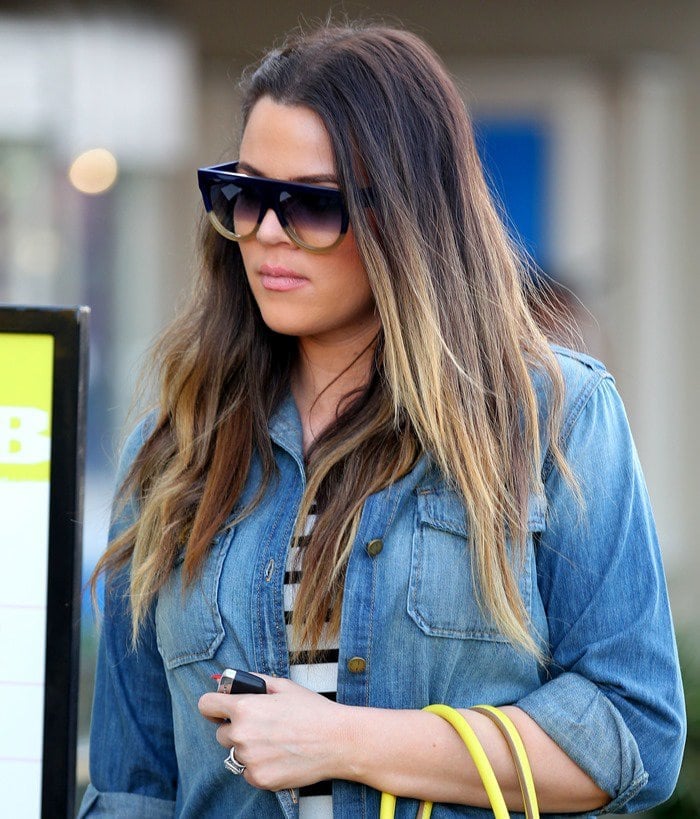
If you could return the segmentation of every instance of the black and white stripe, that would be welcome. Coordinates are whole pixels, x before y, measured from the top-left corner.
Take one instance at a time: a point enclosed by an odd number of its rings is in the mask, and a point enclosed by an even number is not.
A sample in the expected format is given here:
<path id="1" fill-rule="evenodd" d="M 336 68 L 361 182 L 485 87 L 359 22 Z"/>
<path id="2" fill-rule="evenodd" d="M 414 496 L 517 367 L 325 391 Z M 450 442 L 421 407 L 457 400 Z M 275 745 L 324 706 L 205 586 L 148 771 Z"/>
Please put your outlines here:
<path id="1" fill-rule="evenodd" d="M 308 651 L 307 653 L 294 644 L 291 623 L 293 609 L 303 569 L 303 548 L 314 527 L 316 518 L 314 506 L 305 523 L 303 535 L 289 550 L 284 581 L 284 611 L 288 646 L 294 661 L 290 666 L 290 679 L 305 687 L 317 692 L 334 701 L 336 701 L 339 651 L 337 641 L 322 641 L 319 647 L 320 651 L 311 663 Z M 299 797 L 300 819 L 330 819 L 332 815 L 332 784 L 329 780 L 300 788 Z"/>

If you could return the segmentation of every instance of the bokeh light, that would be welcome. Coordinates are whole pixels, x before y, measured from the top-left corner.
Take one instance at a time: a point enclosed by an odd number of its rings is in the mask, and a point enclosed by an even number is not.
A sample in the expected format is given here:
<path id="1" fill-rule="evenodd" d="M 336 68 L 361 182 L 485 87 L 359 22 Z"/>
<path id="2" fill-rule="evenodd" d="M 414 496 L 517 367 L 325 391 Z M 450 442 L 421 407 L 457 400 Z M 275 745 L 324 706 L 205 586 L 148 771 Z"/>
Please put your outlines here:
<path id="1" fill-rule="evenodd" d="M 116 159 L 112 153 L 102 148 L 96 148 L 84 152 L 75 158 L 67 174 L 71 183 L 80 192 L 90 195 L 96 195 L 104 193 L 114 185 L 118 175 L 118 167 Z"/>

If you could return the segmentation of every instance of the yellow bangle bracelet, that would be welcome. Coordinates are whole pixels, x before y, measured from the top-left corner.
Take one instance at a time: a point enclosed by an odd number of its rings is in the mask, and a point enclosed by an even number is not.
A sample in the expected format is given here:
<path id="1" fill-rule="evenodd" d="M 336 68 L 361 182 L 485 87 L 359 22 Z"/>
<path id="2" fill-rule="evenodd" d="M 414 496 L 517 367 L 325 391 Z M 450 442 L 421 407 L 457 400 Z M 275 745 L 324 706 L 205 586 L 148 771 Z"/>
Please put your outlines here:
<path id="1" fill-rule="evenodd" d="M 437 704 L 428 706 L 422 710 L 436 714 L 451 724 L 463 741 L 475 765 L 490 802 L 495 819 L 509 819 L 509 814 L 499 785 L 492 767 L 484 750 L 476 734 L 463 716 L 455 709 L 446 705 Z M 380 808 L 380 819 L 393 819 L 395 813 L 396 797 L 388 793 L 382 793 Z M 421 819 L 429 819 L 432 809 L 432 802 L 425 801 Z"/>
<path id="2" fill-rule="evenodd" d="M 501 732 L 506 740 L 515 766 L 522 795 L 526 819 L 539 819 L 539 812 L 534 781 L 526 750 L 518 730 L 506 713 L 499 709 L 488 705 L 479 705 L 471 709 L 491 719 Z"/>

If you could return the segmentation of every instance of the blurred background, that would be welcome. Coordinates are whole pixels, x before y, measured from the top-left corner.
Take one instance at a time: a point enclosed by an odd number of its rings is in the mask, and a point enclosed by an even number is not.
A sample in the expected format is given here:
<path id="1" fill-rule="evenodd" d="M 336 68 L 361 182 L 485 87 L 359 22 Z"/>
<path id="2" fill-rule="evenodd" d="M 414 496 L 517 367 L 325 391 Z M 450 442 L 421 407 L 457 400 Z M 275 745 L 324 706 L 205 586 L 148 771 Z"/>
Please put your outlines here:
<path id="1" fill-rule="evenodd" d="M 589 351 L 607 362 L 625 401 L 654 504 L 685 670 L 691 731 L 684 771 L 674 802 L 654 815 L 700 816 L 700 782 L 697 648 L 700 508 L 699 438 L 694 408 L 700 404 L 696 362 L 700 349 L 700 281 L 696 249 L 700 225 L 700 8 L 699 0 L 491 0 L 415 0 L 357 3 L 215 0 L 134 0 L 130 2 L 0 2 L 0 304 L 91 305 L 91 355 L 84 546 L 86 579 L 104 547 L 116 452 L 138 372 L 150 344 L 188 290 L 194 264 L 193 233 L 201 212 L 195 168 L 235 158 L 239 131 L 237 82 L 242 69 L 294 26 L 326 18 L 328 13 L 401 22 L 431 43 L 449 66 L 474 117 L 481 152 L 491 184 L 528 252 L 557 283 L 579 318 Z M 95 642 L 94 621 L 88 604 L 84 606 L 81 670 L 79 788 L 87 781 L 87 742 Z"/>

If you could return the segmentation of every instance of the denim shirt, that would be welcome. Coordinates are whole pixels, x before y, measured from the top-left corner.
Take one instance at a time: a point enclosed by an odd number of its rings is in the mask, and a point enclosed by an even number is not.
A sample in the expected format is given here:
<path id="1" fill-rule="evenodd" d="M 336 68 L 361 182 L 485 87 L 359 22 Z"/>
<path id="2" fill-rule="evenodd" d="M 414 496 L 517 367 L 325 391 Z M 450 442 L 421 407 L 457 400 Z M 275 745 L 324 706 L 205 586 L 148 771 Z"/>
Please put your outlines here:
<path id="1" fill-rule="evenodd" d="M 579 504 L 544 446 L 541 489 L 529 502 L 527 556 L 518 583 L 533 629 L 551 659 L 545 667 L 511 646 L 479 607 L 473 595 L 465 509 L 425 456 L 407 476 L 366 500 L 347 568 L 341 623 L 337 700 L 357 706 L 416 710 L 435 702 L 465 708 L 481 703 L 514 704 L 524 710 L 612 799 L 600 813 L 641 811 L 669 797 L 676 782 L 684 743 L 685 717 L 676 646 L 651 507 L 622 404 L 611 377 L 600 363 L 586 356 L 556 348 L 566 387 L 563 427 L 564 453 L 580 484 L 584 505 Z M 252 514 L 215 537 L 199 580 L 183 593 L 180 566 L 176 566 L 149 615 L 138 649 L 130 650 L 130 618 L 124 602 L 126 574 L 116 577 L 107 589 L 94 698 L 91 743 L 91 783 L 81 806 L 80 817 L 297 817 L 295 793 L 260 791 L 224 769 L 225 750 L 216 742 L 214 727 L 197 713 L 199 695 L 214 688 L 210 676 L 228 666 L 288 677 L 289 665 L 283 609 L 283 568 L 305 482 L 300 420 L 290 396 L 269 423 L 279 473 Z M 336 819 L 379 816 L 379 792 L 356 782 L 334 781 L 333 814 Z M 462 805 L 434 805 L 434 818 L 490 816 L 491 812 Z M 149 430 L 145 422 L 128 439 L 119 469 L 122 477 Z M 239 507 L 253 496 L 261 478 L 260 462 L 254 460 Z M 138 512 L 133 501 L 113 521 L 112 536 L 129 523 Z M 417 802 L 400 798 L 396 817 L 415 817 Z M 542 419 L 546 414 L 546 389 L 536 381 Z"/>

